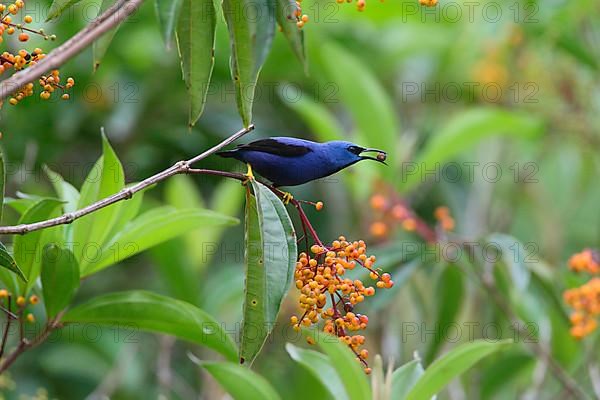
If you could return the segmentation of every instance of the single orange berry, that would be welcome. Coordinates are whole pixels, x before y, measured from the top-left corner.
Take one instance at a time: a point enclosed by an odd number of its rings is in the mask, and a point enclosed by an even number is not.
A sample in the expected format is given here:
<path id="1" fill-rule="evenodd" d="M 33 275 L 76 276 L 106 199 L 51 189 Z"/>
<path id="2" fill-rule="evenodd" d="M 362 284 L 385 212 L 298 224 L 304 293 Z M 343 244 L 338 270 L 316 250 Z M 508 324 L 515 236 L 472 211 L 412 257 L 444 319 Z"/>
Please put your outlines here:
<path id="1" fill-rule="evenodd" d="M 416 228 L 416 222 L 414 219 L 410 218 L 405 220 L 402 222 L 402 227 L 407 231 L 414 231 Z"/>
<path id="2" fill-rule="evenodd" d="M 30 23 L 34 20 L 33 19 L 30 15 L 26 15 L 23 20 L 24 20 L 25 23 Z"/>
<path id="3" fill-rule="evenodd" d="M 371 197 L 370 202 L 371 207 L 376 210 L 381 211 L 385 209 L 386 207 L 387 201 L 385 197 L 380 194 L 376 194 Z"/>
<path id="4" fill-rule="evenodd" d="M 35 295 L 31 295 L 33 296 L 30 296 L 29 300 L 30 304 L 34 305 L 39 303 L 39 298 Z"/>
<path id="5" fill-rule="evenodd" d="M 21 307 L 25 305 L 26 303 L 26 301 L 24 297 L 22 296 L 18 296 L 17 301 L 16 299 L 16 304 Z"/>
<path id="6" fill-rule="evenodd" d="M 322 210 L 324 205 L 323 202 L 320 201 L 315 204 L 315 207 L 317 211 L 321 211 Z"/>
<path id="7" fill-rule="evenodd" d="M 382 221 L 378 221 L 371 224 L 370 229 L 371 234 L 376 237 L 381 237 L 385 236 L 388 232 L 388 228 L 386 224 Z"/>
<path id="8" fill-rule="evenodd" d="M 30 323 L 34 323 L 35 321 L 35 316 L 33 314 L 29 313 L 28 313 L 26 317 L 27 321 Z"/>

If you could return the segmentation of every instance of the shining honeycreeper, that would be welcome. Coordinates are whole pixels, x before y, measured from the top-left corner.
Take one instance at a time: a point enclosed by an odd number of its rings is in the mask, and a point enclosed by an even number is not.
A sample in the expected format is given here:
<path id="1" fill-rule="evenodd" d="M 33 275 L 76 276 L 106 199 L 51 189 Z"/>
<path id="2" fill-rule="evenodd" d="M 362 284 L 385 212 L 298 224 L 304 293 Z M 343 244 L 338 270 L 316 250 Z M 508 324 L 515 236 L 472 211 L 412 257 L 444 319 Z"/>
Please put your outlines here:
<path id="1" fill-rule="evenodd" d="M 222 157 L 233 158 L 246 163 L 262 176 L 272 182 L 274 186 L 293 186 L 298 185 L 331 175 L 362 160 L 369 159 L 385 164 L 386 155 L 384 151 L 362 147 L 350 142 L 342 141 L 333 141 L 321 143 L 290 137 L 274 137 L 266 139 L 259 140 L 246 144 L 238 145 L 236 149 L 215 153 Z M 378 152 L 376 157 L 362 154 L 369 152 Z"/>

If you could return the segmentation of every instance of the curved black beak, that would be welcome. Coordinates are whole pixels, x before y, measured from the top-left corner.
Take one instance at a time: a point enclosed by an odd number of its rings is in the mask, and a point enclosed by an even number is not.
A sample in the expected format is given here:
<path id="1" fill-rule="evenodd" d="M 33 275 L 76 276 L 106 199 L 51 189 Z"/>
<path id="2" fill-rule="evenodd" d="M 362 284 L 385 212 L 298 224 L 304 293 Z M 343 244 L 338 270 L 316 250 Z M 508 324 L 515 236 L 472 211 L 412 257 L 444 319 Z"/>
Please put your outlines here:
<path id="1" fill-rule="evenodd" d="M 368 148 L 361 151 L 360 154 L 361 159 L 367 159 L 376 161 L 381 163 L 385 165 L 388 165 L 385 161 L 387 157 L 387 153 L 384 151 L 378 149 Z M 370 152 L 375 152 L 378 154 L 375 156 L 363 155 L 363 153 L 367 153 Z"/>

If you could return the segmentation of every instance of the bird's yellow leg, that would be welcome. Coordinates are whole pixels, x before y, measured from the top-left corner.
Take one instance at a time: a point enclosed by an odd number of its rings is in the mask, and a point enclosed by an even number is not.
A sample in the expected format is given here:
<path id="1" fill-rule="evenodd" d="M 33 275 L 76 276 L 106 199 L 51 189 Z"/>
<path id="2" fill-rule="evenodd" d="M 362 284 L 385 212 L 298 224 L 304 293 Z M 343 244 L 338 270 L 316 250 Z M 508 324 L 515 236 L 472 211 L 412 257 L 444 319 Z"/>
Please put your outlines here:
<path id="1" fill-rule="evenodd" d="M 250 164 L 247 164 L 247 173 L 245 174 L 246 178 L 245 179 L 242 183 L 243 185 L 247 185 L 251 180 L 255 180 L 255 178 L 253 174 L 252 168 Z"/>
<path id="2" fill-rule="evenodd" d="M 283 198 L 282 199 L 284 204 L 286 205 L 290 203 L 290 201 L 294 199 L 293 195 L 289 192 L 284 192 Z"/>

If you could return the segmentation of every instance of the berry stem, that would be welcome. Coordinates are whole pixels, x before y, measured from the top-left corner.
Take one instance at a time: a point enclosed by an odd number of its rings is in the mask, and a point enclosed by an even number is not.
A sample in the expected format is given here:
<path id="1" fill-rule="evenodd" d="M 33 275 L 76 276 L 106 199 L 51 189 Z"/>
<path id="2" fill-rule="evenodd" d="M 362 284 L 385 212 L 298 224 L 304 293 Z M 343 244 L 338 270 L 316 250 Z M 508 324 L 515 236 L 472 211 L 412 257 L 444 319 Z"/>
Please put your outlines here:
<path id="1" fill-rule="evenodd" d="M 8 303 L 7 306 L 7 311 L 6 316 L 7 320 L 6 323 L 2 337 L 2 341 L 0 345 L 0 359 L 1 359 L 4 353 L 5 348 L 12 319 L 14 314 L 11 311 L 11 297 L 10 294 L 7 298 Z"/>

